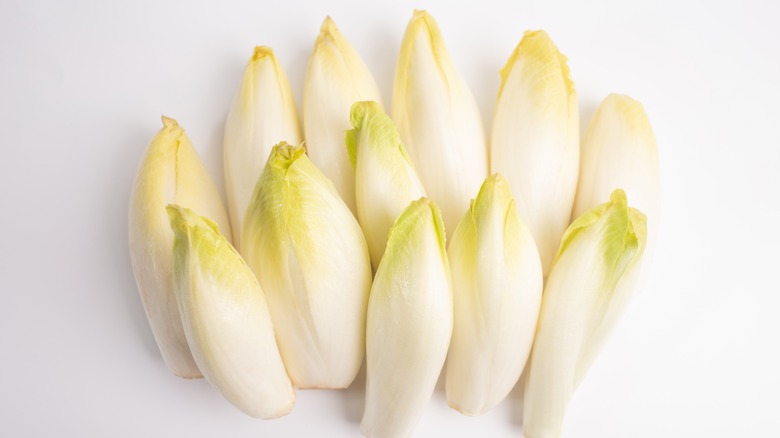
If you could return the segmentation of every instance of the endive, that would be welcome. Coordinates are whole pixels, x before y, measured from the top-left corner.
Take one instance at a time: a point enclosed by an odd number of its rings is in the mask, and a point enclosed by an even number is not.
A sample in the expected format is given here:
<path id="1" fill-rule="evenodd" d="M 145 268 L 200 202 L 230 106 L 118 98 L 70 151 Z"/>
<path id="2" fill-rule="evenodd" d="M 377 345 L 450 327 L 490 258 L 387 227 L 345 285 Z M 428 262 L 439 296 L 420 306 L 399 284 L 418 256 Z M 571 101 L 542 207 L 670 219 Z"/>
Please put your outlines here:
<path id="1" fill-rule="evenodd" d="M 357 52 L 338 29 L 330 17 L 325 18 L 309 61 L 304 86 L 303 109 L 303 120 L 308 154 L 311 159 L 333 183 L 344 201 L 353 213 L 356 214 L 355 193 L 355 175 L 344 147 L 344 132 L 350 128 L 350 107 L 355 101 L 370 100 L 381 102 L 380 92 L 374 78 Z"/>
<path id="2" fill-rule="evenodd" d="M 339 196 L 333 185 L 314 165 L 305 154 L 305 148 L 282 143 L 275 146 L 259 179 L 246 215 L 242 237 L 242 252 L 247 262 L 255 273 L 267 297 L 282 357 L 293 384 L 303 388 L 344 388 L 350 385 L 359 369 L 364 356 L 364 346 L 366 309 L 371 282 L 371 267 L 365 238 L 356 220 Z"/>
<path id="3" fill-rule="evenodd" d="M 265 297 L 253 273 L 225 237 L 219 234 L 217 225 L 207 218 L 199 216 L 190 209 L 171 204 L 167 209 L 173 234 L 173 274 L 176 297 L 181 314 L 185 333 L 196 363 L 209 383 L 234 405 L 248 415 L 267 419 L 280 417 L 290 412 L 294 403 L 295 395 L 278 351 Z"/>
<path id="4" fill-rule="evenodd" d="M 612 193 L 609 202 L 593 208 L 574 221 L 565 233 L 545 286 L 540 315 L 525 388 L 523 426 L 525 436 L 529 438 L 551 438 L 560 436 L 569 399 L 598 353 L 604 340 L 623 311 L 635 287 L 646 242 L 646 219 L 642 213 L 628 206 L 625 193 L 618 189 Z"/>
<path id="5" fill-rule="evenodd" d="M 528 31 L 524 36 L 501 72 L 502 81 L 496 107 L 491 140 L 491 171 L 500 173 L 506 177 L 518 199 L 518 207 L 523 220 L 531 230 L 540 254 L 545 275 L 547 274 L 563 233 L 569 223 L 577 184 L 579 160 L 579 131 L 577 97 L 566 59 L 544 31 Z"/>
<path id="6" fill-rule="evenodd" d="M 469 200 L 475 196 L 488 173 L 488 160 L 484 132 L 478 107 L 466 83 L 456 70 L 447 50 L 437 24 L 431 15 L 424 11 L 415 11 L 404 35 L 395 76 L 392 115 L 397 124 L 401 139 L 408 149 L 428 195 L 440 206 L 445 224 L 450 234 L 468 207 Z"/>
<path id="7" fill-rule="evenodd" d="M 607 200 L 611 191 L 618 186 L 625 191 L 633 206 L 647 215 L 649 233 L 652 237 L 657 229 L 660 199 L 659 162 L 657 143 L 646 113 L 641 103 L 625 95 L 610 94 L 598 107 L 585 133 L 581 147 L 580 173 L 573 213 L 573 217 L 578 217 L 591 208 Z"/>
<path id="8" fill-rule="evenodd" d="M 525 366 L 533 341 L 542 293 L 543 276 L 539 255 L 530 232 L 520 219 L 509 185 L 501 175 L 495 174 L 486 179 L 478 195 L 456 229 L 448 247 L 448 254 L 452 273 L 454 297 L 454 328 L 447 361 L 446 388 L 447 399 L 450 406 L 467 415 L 478 415 L 487 411 L 504 399 L 515 385 Z"/>
<path id="9" fill-rule="evenodd" d="M 423 198 L 411 203 L 398 218 L 391 230 L 386 250 L 378 269 L 370 297 L 366 333 L 367 380 L 365 410 L 360 429 L 367 437 L 404 437 L 410 435 L 431 397 L 445 359 L 451 335 L 453 318 L 451 282 L 445 246 L 445 235 L 439 210 L 433 202 Z"/>
<path id="10" fill-rule="evenodd" d="M 385 114 L 378 103 L 371 101 L 353 103 L 350 115 L 351 123 L 354 128 L 347 132 L 346 145 L 352 163 L 355 168 L 356 198 L 358 218 L 367 240 L 373 266 L 376 269 L 384 251 L 389 231 L 395 220 L 410 202 L 426 195 L 424 189 L 402 143 L 392 119 Z"/>
<path id="11" fill-rule="evenodd" d="M 187 345 L 173 288 L 172 275 L 172 246 L 173 236 L 165 209 L 167 204 L 176 203 L 201 212 L 214 220 L 229 241 L 231 234 L 229 220 L 218 191 L 184 131 L 174 119 L 163 117 L 163 127 L 149 144 L 134 181 L 129 208 L 129 244 L 132 265 L 145 310 L 157 344 L 168 367 L 178 376 L 186 378 L 202 377 Z"/>
<path id="12" fill-rule="evenodd" d="M 297 111 L 288 79 L 282 67 L 270 47 L 258 46 L 246 66 L 240 87 L 234 99 L 226 121 L 223 147 L 226 190 L 231 223 L 236 247 L 240 247 L 240 234 L 245 212 L 257 180 L 273 146 L 282 140 L 294 144 L 301 144 L 301 137 Z"/>

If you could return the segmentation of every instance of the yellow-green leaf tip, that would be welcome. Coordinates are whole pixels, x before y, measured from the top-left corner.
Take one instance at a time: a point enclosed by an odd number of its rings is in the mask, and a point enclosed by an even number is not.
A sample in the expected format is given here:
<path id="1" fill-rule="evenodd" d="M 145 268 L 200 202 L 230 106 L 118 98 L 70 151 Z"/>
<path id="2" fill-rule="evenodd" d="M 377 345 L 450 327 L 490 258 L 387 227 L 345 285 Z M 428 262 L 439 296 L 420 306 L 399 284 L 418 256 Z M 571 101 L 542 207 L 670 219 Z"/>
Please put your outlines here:
<path id="1" fill-rule="evenodd" d="M 374 101 L 360 101 L 355 103 L 351 106 L 350 115 L 350 122 L 353 127 L 353 129 L 347 131 L 346 138 L 346 145 L 348 154 L 353 167 L 353 169 L 356 165 L 358 136 L 363 131 L 370 139 L 369 146 L 396 148 L 408 162 L 411 162 L 401 141 L 398 131 L 394 122 L 383 110 L 380 104 Z"/>
<path id="2" fill-rule="evenodd" d="M 273 147 L 269 160 L 269 164 L 275 168 L 286 171 L 298 159 L 305 155 L 305 148 L 303 145 L 297 146 L 291 145 L 283 141 Z"/>
<path id="3" fill-rule="evenodd" d="M 576 91 L 569 67 L 567 57 L 560 52 L 555 44 L 547 33 L 543 30 L 527 30 L 524 35 L 505 65 L 500 71 L 501 81 L 501 85 L 499 91 L 500 95 L 512 69 L 519 58 L 526 58 L 530 62 L 542 65 L 553 63 L 557 65 L 560 70 L 564 81 L 564 85 L 569 95 L 574 95 Z"/>
<path id="4" fill-rule="evenodd" d="M 617 189 L 612 192 L 609 201 L 593 208 L 575 220 L 565 232 L 557 255 L 556 261 L 576 237 L 584 230 L 592 226 L 599 226 L 599 243 L 605 264 L 608 268 L 607 277 L 617 280 L 623 273 L 643 252 L 647 236 L 645 215 L 629 206 L 626 194 L 622 189 Z"/>
<path id="5" fill-rule="evenodd" d="M 166 208 L 172 230 L 178 235 L 182 233 L 186 235 L 188 230 L 196 228 L 204 228 L 212 231 L 218 234 L 218 227 L 216 223 L 209 219 L 199 215 L 192 210 L 175 204 L 168 204 Z"/>
<path id="6" fill-rule="evenodd" d="M 417 200 L 412 201 L 396 220 L 389 233 L 387 252 L 394 252 L 393 248 L 406 242 L 411 238 L 420 222 L 426 220 L 429 214 L 431 216 L 436 233 L 442 257 L 446 262 L 446 235 L 444 226 L 439 207 L 432 201 L 425 196 Z"/>

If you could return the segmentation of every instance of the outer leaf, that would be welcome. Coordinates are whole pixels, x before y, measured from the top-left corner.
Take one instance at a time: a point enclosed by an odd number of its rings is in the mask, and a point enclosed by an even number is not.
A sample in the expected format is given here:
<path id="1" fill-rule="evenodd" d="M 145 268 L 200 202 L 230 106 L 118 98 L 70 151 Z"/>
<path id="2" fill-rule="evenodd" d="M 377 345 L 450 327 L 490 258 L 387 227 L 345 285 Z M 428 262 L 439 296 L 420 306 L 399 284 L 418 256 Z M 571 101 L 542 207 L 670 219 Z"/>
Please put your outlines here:
<path id="1" fill-rule="evenodd" d="M 165 209 L 167 204 L 174 203 L 195 209 L 214 219 L 227 238 L 231 236 L 228 218 L 218 191 L 185 133 L 175 120 L 163 116 L 163 127 L 154 138 L 148 147 L 135 179 L 130 201 L 129 216 L 129 244 L 133 269 L 147 316 L 157 344 L 168 367 L 178 376 L 186 378 L 202 377 L 187 345 L 173 288 L 172 275 L 172 246 L 173 236 Z"/>
<path id="2" fill-rule="evenodd" d="M 455 70 L 435 20 L 426 11 L 415 11 L 404 36 L 396 70 L 392 114 L 397 124 L 401 139 L 408 149 L 429 197 L 440 206 L 446 228 L 453 231 L 464 211 L 468 208 L 468 200 L 475 196 L 488 173 L 488 161 L 484 132 L 478 107 L 466 83 Z"/>
<path id="3" fill-rule="evenodd" d="M 192 210 L 170 205 L 167 210 L 175 237 L 173 242 L 174 264 L 174 286 L 186 336 L 196 362 L 210 384 L 239 409 L 251 416 L 268 419 L 282 416 L 290 412 L 294 404 L 295 396 L 278 350 L 265 297 L 253 273 L 212 221 L 196 214 Z"/>
<path id="4" fill-rule="evenodd" d="M 243 219 L 255 185 L 273 146 L 282 140 L 296 145 L 302 142 L 296 106 L 286 74 L 270 47 L 258 46 L 247 64 L 241 85 L 235 97 L 226 121 L 224 141 L 224 159 L 226 190 L 232 228 L 237 248 L 240 241 L 240 234 Z"/>
<path id="5" fill-rule="evenodd" d="M 370 297 L 367 326 L 367 381 L 365 410 L 360 430 L 368 437 L 404 437 L 410 435 L 430 399 L 445 359 L 452 330 L 453 309 L 450 275 L 445 248 L 445 236 L 439 210 L 431 201 L 423 198 L 410 204 L 400 216 L 391 230 L 386 250 L 378 269 Z"/>
<path id="6" fill-rule="evenodd" d="M 508 184 L 500 175 L 494 174 L 485 181 L 477 197 L 457 228 L 449 245 L 448 253 L 453 276 L 454 304 L 455 314 L 453 336 L 448 356 L 446 387 L 448 403 L 454 408 L 467 415 L 479 415 L 487 411 L 504 399 L 514 386 L 524 369 L 533 341 L 542 294 L 542 269 L 537 250 L 530 232 L 522 222 L 515 206 L 515 202 Z"/>
<path id="7" fill-rule="evenodd" d="M 549 272 L 549 268 L 563 233 L 568 225 L 577 184 L 579 160 L 579 130 L 577 96 L 566 60 L 546 33 L 542 31 L 528 31 L 524 36 L 501 72 L 502 83 L 497 102 L 491 142 L 491 171 L 500 173 L 506 177 L 518 199 L 518 207 L 522 218 L 531 230 L 539 250 L 545 275 Z"/>
<path id="8" fill-rule="evenodd" d="M 615 190 L 608 203 L 595 207 L 573 222 L 565 234 L 545 287 L 540 316 L 525 391 L 523 426 L 525 437 L 532 438 L 560 436 L 569 399 L 598 353 L 604 340 L 622 312 L 635 287 L 647 237 L 645 215 L 629 207 L 623 190 Z"/>
<path id="9" fill-rule="evenodd" d="M 351 383 L 359 369 L 364 355 L 364 336 L 367 300 L 371 284 L 371 270 L 366 242 L 359 225 L 330 182 L 306 157 L 304 148 L 282 143 L 275 146 L 258 182 L 245 218 L 242 250 L 249 265 L 255 273 L 268 299 L 281 354 L 293 384 L 305 388 L 345 388 Z"/>

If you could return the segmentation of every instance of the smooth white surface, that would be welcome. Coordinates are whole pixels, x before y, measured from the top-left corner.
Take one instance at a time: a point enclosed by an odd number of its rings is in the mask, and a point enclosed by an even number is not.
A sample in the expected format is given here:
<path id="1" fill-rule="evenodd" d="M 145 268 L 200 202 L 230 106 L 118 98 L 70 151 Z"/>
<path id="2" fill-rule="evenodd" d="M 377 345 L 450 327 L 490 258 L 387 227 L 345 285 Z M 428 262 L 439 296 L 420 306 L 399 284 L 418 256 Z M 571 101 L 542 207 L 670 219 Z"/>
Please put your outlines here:
<path id="1" fill-rule="evenodd" d="M 488 127 L 500 79 L 497 73 L 526 29 L 544 28 L 568 57 L 580 98 L 583 130 L 599 101 L 611 91 L 629 94 L 645 104 L 659 143 L 663 187 L 661 228 L 650 283 L 634 302 L 571 403 L 564 437 L 760 437 L 776 435 L 780 422 L 780 285 L 777 279 L 780 213 L 780 26 L 780 4 L 776 2 L 513 2 L 301 2 L 223 2 L 209 6 L 192 2 L 47 2 L 6 0 L 0 3 L 0 276 L 0 436 L 156 437 L 357 436 L 363 401 L 362 375 L 351 391 L 300 391 L 292 415 L 270 422 L 251 419 L 229 405 L 203 381 L 186 381 L 173 377 L 164 366 L 145 319 L 131 271 L 127 245 L 127 210 L 131 183 L 146 144 L 160 127 L 160 114 L 173 116 L 185 127 L 219 185 L 223 186 L 221 141 L 226 113 L 254 44 L 272 45 L 284 65 L 300 103 L 306 62 L 323 17 L 329 13 L 365 59 L 389 103 L 395 62 L 403 31 L 414 7 L 427 8 L 438 20 L 454 61 L 472 88 Z M 515 390 L 508 400 L 483 417 L 467 418 L 446 407 L 442 391 L 435 394 L 415 436 L 520 436 L 520 392 Z"/>

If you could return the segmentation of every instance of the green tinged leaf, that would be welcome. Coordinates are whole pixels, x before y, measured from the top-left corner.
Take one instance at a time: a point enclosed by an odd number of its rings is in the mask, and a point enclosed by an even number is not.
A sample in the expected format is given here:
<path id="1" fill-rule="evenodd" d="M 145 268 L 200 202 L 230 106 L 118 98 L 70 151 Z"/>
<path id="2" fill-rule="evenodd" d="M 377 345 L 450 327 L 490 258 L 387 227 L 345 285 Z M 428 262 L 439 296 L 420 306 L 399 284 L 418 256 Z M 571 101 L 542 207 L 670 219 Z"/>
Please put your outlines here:
<path id="1" fill-rule="evenodd" d="M 179 265 L 182 269 L 187 268 L 186 261 L 194 256 L 202 272 L 215 276 L 227 276 L 222 279 L 228 283 L 232 283 L 247 280 L 246 275 L 249 271 L 236 271 L 236 263 L 246 266 L 244 261 L 235 249 L 219 231 L 216 223 L 210 219 L 199 215 L 191 209 L 174 204 L 169 204 L 166 208 L 174 235 L 173 249 L 174 263 Z"/>
<path id="2" fill-rule="evenodd" d="M 575 238 L 584 230 L 593 226 L 599 226 L 600 244 L 605 263 L 608 268 L 607 277 L 613 280 L 619 279 L 625 271 L 641 252 L 646 242 L 646 217 L 639 211 L 628 206 L 628 202 L 625 192 L 621 189 L 617 189 L 612 192 L 609 202 L 596 206 L 575 220 L 565 232 L 559 249 L 555 259 L 554 264 Z"/>
<path id="3" fill-rule="evenodd" d="M 410 250 L 409 245 L 413 247 L 419 240 L 424 229 L 419 223 L 431 219 L 433 224 L 442 258 L 446 262 L 447 258 L 446 251 L 446 235 L 443 222 L 439 208 L 433 201 L 423 197 L 411 203 L 399 216 L 393 226 L 390 230 L 387 247 L 383 259 L 397 260 L 400 254 Z"/>
<path id="4" fill-rule="evenodd" d="M 346 145 L 353 167 L 356 167 L 357 149 L 358 143 L 361 135 L 368 136 L 367 146 L 379 149 L 398 150 L 406 161 L 411 165 L 412 162 L 401 140 L 395 123 L 383 110 L 379 103 L 372 101 L 362 101 L 353 103 L 350 113 L 350 122 L 354 129 L 347 131 L 346 140 Z"/>

